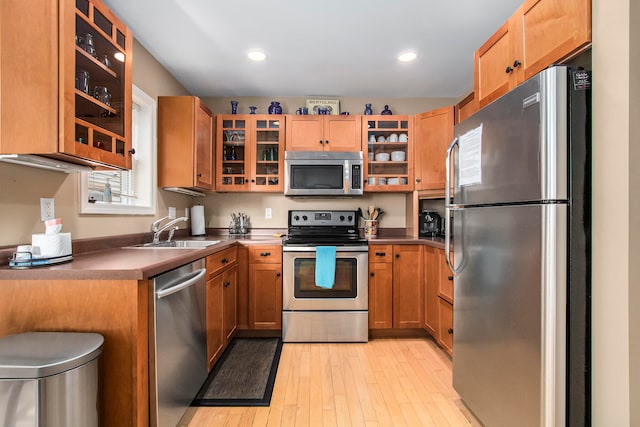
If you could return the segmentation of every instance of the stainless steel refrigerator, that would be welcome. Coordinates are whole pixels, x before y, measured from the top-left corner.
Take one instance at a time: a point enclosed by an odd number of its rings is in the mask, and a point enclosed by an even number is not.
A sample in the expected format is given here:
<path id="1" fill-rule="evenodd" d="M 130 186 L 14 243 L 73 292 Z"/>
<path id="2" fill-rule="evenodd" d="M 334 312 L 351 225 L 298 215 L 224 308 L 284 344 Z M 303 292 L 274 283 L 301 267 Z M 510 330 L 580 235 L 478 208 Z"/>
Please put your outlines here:
<path id="1" fill-rule="evenodd" d="M 447 152 L 446 230 L 454 230 L 445 239 L 448 262 L 454 274 L 453 386 L 470 410 L 487 426 L 590 426 L 590 181 L 590 72 L 557 65 L 534 76 L 455 127 L 455 138 Z"/>

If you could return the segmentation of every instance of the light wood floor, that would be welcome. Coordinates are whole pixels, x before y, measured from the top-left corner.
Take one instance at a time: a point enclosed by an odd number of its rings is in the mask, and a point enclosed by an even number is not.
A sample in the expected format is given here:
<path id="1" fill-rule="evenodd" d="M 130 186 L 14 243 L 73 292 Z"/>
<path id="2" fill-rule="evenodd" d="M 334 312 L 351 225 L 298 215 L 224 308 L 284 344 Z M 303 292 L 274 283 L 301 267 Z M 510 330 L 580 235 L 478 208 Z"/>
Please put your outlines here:
<path id="1" fill-rule="evenodd" d="M 375 339 L 363 344 L 284 344 L 270 407 L 210 407 L 190 408 L 180 425 L 189 427 L 212 426 L 473 426 L 480 425 L 463 405 L 451 385 L 451 361 L 433 341 L 425 338 Z"/>

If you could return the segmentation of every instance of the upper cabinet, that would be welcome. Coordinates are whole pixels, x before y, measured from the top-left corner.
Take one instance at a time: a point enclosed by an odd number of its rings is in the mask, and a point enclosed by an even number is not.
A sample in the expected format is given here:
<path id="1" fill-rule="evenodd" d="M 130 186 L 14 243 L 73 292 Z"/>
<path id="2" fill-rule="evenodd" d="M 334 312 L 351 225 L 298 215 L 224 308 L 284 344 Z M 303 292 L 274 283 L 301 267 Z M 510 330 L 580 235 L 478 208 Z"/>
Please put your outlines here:
<path id="1" fill-rule="evenodd" d="M 414 116 L 378 115 L 364 115 L 362 119 L 362 149 L 368 153 L 364 160 L 366 174 L 364 178 L 364 191 L 386 192 L 413 191 L 414 167 Z"/>
<path id="2" fill-rule="evenodd" d="M 127 169 L 131 169 L 132 47 L 133 36 L 127 27 L 99 0 L 85 0 L 67 1 L 38 0 L 30 2 L 0 1 L 0 47 L 2 52 L 0 94 L 0 148 L 1 154 L 37 154 L 81 164 L 105 166 Z"/>
<path id="3" fill-rule="evenodd" d="M 286 122 L 286 151 L 332 151 L 353 152 L 361 150 L 361 115 L 288 115 Z"/>
<path id="4" fill-rule="evenodd" d="M 475 96 L 474 91 L 460 101 L 455 107 L 455 125 L 463 121 L 477 111 L 477 104 L 475 101 Z"/>
<path id="5" fill-rule="evenodd" d="M 415 190 L 423 190 L 443 195 L 445 187 L 445 161 L 447 149 L 453 138 L 454 116 L 454 106 L 449 106 L 416 115 L 416 130 Z"/>
<path id="6" fill-rule="evenodd" d="M 213 120 L 211 111 L 199 98 L 191 96 L 158 97 L 158 186 L 165 187 L 193 188 L 212 192 L 214 188 L 213 157 Z"/>
<path id="7" fill-rule="evenodd" d="M 285 115 L 254 115 L 248 114 L 238 115 L 229 114 L 216 116 L 217 123 L 216 142 L 216 191 L 238 191 L 283 192 L 283 181 L 282 177 L 284 153 L 284 137 Z"/>
<path id="8" fill-rule="evenodd" d="M 527 79 L 550 65 L 569 58 L 591 43 L 591 0 L 526 0 L 510 19 L 497 30 L 475 53 L 475 94 L 480 107 L 493 101 Z"/>

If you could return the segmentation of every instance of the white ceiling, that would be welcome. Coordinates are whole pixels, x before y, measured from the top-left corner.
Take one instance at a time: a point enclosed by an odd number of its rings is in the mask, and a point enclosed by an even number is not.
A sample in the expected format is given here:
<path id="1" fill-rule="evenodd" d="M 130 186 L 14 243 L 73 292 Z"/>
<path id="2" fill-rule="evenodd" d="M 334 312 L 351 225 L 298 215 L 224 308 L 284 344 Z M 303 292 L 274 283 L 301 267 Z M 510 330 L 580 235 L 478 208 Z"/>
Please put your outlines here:
<path id="1" fill-rule="evenodd" d="M 473 52 L 518 8 L 521 0 L 229 0 L 103 0 L 132 29 L 135 38 L 195 96 L 310 96 L 411 98 L 416 97 L 460 97 L 471 91 L 473 86 Z M 266 62 L 256 63 L 248 60 L 245 53 L 254 47 L 264 50 L 268 56 Z M 399 63 L 396 58 L 399 52 L 412 49 L 418 51 L 418 59 L 411 63 Z"/>

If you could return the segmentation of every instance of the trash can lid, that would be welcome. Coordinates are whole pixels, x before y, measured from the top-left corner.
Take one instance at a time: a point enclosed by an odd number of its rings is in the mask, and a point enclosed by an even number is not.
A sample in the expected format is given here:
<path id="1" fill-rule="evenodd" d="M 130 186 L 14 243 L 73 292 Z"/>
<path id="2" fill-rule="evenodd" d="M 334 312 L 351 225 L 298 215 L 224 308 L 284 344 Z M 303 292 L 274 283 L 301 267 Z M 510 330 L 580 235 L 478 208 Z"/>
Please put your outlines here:
<path id="1" fill-rule="evenodd" d="M 56 332 L 30 332 L 10 335 L 0 338 L 0 379 L 34 379 L 58 374 L 76 368 L 97 358 L 101 354 L 104 341 L 103 335 L 93 333 Z"/>

